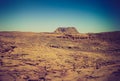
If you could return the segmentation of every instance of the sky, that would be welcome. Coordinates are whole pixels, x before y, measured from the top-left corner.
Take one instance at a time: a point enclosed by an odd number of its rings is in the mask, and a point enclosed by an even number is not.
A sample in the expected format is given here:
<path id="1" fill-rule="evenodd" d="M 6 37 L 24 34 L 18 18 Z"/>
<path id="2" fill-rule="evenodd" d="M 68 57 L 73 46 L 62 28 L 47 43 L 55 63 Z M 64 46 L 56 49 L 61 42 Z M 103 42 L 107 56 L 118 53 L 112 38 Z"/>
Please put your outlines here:
<path id="1" fill-rule="evenodd" d="M 74 27 L 81 33 L 90 33 L 116 31 L 120 31 L 120 0 L 0 0 L 0 31 L 23 31 L 42 32 L 53 32 L 56 28 L 61 27 Z"/>

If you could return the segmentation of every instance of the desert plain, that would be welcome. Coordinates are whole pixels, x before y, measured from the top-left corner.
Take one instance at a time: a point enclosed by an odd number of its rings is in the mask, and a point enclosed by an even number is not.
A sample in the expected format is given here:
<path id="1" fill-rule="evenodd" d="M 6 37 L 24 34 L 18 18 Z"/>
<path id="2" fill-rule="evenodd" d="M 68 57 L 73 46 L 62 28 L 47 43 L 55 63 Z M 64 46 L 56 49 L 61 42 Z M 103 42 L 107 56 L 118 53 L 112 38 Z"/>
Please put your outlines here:
<path id="1" fill-rule="evenodd" d="M 32 32 L 7 31 L 1 31 L 0 34 L 0 81 L 120 81 L 120 31 L 109 32 L 95 33 L 80 33 L 73 27 L 69 27 L 67 28 L 59 28 L 57 29 L 53 32 L 42 32 L 38 33 Z"/>

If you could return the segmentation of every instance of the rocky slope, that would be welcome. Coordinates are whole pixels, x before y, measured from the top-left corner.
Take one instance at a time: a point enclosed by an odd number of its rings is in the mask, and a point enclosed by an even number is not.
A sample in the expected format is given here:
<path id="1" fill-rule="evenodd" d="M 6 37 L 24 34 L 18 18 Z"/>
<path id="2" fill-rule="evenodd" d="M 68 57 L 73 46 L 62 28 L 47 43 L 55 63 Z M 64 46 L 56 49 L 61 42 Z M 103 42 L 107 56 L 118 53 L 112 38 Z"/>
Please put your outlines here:
<path id="1" fill-rule="evenodd" d="M 76 32 L 76 28 L 70 29 L 72 28 L 68 29 L 65 28 L 65 32 L 62 31 L 63 27 L 62 29 L 58 28 L 55 32 L 51 33 L 42 33 L 22 32 L 0 32 L 0 81 L 120 81 L 120 51 L 120 31 L 116 32 L 96 33 L 91 33 L 83 34 Z M 69 31 L 74 31 L 74 33 L 69 33 Z"/>

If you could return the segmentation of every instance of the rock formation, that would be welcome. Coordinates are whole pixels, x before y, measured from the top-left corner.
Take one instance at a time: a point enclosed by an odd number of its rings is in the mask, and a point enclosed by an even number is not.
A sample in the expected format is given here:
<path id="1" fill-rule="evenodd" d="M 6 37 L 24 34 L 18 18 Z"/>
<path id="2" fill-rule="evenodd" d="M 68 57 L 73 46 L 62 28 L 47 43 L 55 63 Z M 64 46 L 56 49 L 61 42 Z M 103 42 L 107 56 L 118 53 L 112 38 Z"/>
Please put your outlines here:
<path id="1" fill-rule="evenodd" d="M 57 28 L 54 32 L 57 33 L 58 33 L 71 34 L 78 34 L 79 33 L 76 29 L 75 27 L 66 27 L 68 28 L 62 27 Z"/>

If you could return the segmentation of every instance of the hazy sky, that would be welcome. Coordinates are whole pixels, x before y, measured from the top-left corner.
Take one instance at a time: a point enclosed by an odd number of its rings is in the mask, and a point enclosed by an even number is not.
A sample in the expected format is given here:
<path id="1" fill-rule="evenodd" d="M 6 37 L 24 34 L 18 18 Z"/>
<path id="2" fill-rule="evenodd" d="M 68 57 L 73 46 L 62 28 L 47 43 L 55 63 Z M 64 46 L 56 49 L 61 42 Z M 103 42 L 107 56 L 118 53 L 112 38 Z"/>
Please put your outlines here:
<path id="1" fill-rule="evenodd" d="M 120 31 L 120 0 L 0 0 L 0 31 L 24 31 L 43 32 L 50 32 L 54 31 L 57 27 L 76 27 L 79 32 L 96 32 L 115 31 Z"/>

